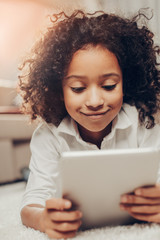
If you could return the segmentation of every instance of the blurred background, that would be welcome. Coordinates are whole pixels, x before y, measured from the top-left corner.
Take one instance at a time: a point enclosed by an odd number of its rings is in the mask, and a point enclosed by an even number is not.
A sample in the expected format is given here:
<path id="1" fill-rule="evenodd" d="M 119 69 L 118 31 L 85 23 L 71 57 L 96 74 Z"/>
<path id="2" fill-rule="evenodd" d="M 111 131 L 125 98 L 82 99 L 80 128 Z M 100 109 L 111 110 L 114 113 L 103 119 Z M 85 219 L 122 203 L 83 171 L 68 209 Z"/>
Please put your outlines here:
<path id="1" fill-rule="evenodd" d="M 28 117 L 19 112 L 19 99 L 16 92 L 16 87 L 18 75 L 18 66 L 22 59 L 29 50 L 46 26 L 48 19 L 48 14 L 56 13 L 60 11 L 65 11 L 66 13 L 70 13 L 75 9 L 82 9 L 88 12 L 93 12 L 97 10 L 105 10 L 103 11 L 119 14 L 126 17 L 134 15 L 141 8 L 149 8 L 148 15 L 150 18 L 153 13 L 153 18 L 149 21 L 148 25 L 155 35 L 155 43 L 159 45 L 160 39 L 160 16 L 159 12 L 160 8 L 160 0 L 93 0 L 0 0 L 0 184 L 8 183 L 24 179 L 27 179 L 27 167 L 29 162 L 30 156 L 29 144 L 31 136 L 36 124 L 28 124 Z"/>

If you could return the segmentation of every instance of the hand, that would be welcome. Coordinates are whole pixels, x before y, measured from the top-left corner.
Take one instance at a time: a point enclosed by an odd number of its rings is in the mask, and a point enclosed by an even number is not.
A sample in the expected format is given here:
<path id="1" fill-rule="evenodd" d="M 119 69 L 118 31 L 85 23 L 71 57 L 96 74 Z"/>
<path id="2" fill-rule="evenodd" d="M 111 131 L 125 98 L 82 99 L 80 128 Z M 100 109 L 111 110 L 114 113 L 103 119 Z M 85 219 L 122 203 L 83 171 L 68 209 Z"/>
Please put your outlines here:
<path id="1" fill-rule="evenodd" d="M 125 194 L 121 196 L 121 200 L 120 207 L 122 210 L 127 210 L 130 215 L 139 220 L 151 222 L 160 223 L 160 185 L 157 184 L 157 185 L 150 187 L 145 187 L 137 188 L 134 192 L 134 193 L 129 194 Z"/>
<path id="2" fill-rule="evenodd" d="M 69 238 L 74 237 L 77 231 L 81 224 L 81 220 L 82 214 L 80 211 L 74 211 L 68 210 L 71 208 L 72 204 L 69 200 L 52 198 L 46 201 L 46 206 L 43 212 L 42 217 L 42 228 L 45 233 L 51 238 L 57 238 L 55 239 L 65 238 Z"/>

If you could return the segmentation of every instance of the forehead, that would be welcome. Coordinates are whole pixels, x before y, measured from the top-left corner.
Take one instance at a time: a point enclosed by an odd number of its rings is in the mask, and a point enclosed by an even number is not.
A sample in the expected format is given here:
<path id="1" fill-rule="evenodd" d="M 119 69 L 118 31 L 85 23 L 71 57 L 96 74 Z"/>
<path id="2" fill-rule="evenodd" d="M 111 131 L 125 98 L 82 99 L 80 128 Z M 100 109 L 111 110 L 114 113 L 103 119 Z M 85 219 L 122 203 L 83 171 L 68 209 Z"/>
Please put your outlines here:
<path id="1" fill-rule="evenodd" d="M 85 74 L 93 73 L 94 74 L 100 72 L 103 74 L 110 72 L 114 72 L 121 73 L 121 70 L 117 59 L 115 55 L 106 48 L 100 45 L 96 45 L 98 46 L 88 46 L 77 51 L 74 54 L 68 68 L 67 75 L 70 74 L 80 74 L 81 72 Z"/>

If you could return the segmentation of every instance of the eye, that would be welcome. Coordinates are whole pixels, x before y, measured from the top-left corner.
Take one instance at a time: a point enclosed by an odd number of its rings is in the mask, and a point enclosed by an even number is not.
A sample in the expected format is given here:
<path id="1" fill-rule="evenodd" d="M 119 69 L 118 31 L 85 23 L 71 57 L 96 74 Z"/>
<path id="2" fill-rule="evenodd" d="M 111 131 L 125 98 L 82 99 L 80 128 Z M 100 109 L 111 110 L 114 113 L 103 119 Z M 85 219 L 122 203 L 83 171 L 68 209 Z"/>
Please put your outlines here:
<path id="1" fill-rule="evenodd" d="M 86 88 L 84 87 L 71 87 L 71 90 L 76 93 L 80 93 L 84 91 L 83 90 Z"/>
<path id="2" fill-rule="evenodd" d="M 113 90 L 116 86 L 116 84 L 112 85 L 108 85 L 102 86 L 102 88 L 108 91 L 109 91 Z"/>

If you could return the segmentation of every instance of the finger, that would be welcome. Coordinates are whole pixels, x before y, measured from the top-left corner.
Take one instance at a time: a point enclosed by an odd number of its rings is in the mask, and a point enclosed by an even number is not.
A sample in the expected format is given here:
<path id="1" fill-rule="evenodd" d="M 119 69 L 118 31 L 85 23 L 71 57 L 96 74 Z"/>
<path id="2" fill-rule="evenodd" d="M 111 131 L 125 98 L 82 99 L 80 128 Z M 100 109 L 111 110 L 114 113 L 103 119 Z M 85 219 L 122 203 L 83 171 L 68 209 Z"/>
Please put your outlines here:
<path id="1" fill-rule="evenodd" d="M 156 214 L 147 215 L 143 214 L 139 214 L 133 213 L 131 211 L 130 215 L 135 218 L 142 221 L 152 222 L 156 223 L 160 223 L 160 213 Z"/>
<path id="2" fill-rule="evenodd" d="M 82 222 L 79 220 L 80 221 L 68 222 L 61 223 L 57 222 L 53 222 L 54 231 L 55 230 L 61 232 L 66 232 L 77 231 L 80 226 L 81 226 Z"/>
<path id="3" fill-rule="evenodd" d="M 78 219 L 82 218 L 82 213 L 79 211 L 54 211 L 50 213 L 49 216 L 52 221 L 71 221 L 80 220 Z"/>
<path id="4" fill-rule="evenodd" d="M 46 201 L 46 208 L 48 209 L 59 210 L 70 209 L 72 205 L 71 201 L 64 199 L 58 198 L 60 199 L 56 198 L 53 198 Z"/>
<path id="5" fill-rule="evenodd" d="M 160 185 L 156 185 L 153 187 L 145 187 L 136 189 L 134 193 L 138 196 L 148 197 L 153 198 L 160 198 Z"/>
<path id="6" fill-rule="evenodd" d="M 65 233 L 56 231 L 55 230 L 47 229 L 45 233 L 47 234 L 49 238 L 58 239 L 64 239 L 71 238 L 75 237 L 76 233 L 76 231 L 70 232 Z"/>
<path id="7" fill-rule="evenodd" d="M 155 214 L 160 213 L 160 205 L 152 205 L 154 206 L 147 205 L 143 206 L 139 205 L 140 206 L 126 205 L 120 205 L 120 207 L 122 210 L 126 210 L 126 211 L 134 213 L 149 214 Z"/>
<path id="8" fill-rule="evenodd" d="M 151 205 L 156 204 L 160 204 L 160 198 L 150 198 L 142 197 L 134 195 L 124 194 L 126 195 L 122 195 L 121 198 L 121 203 L 130 204 L 146 204 Z"/>

